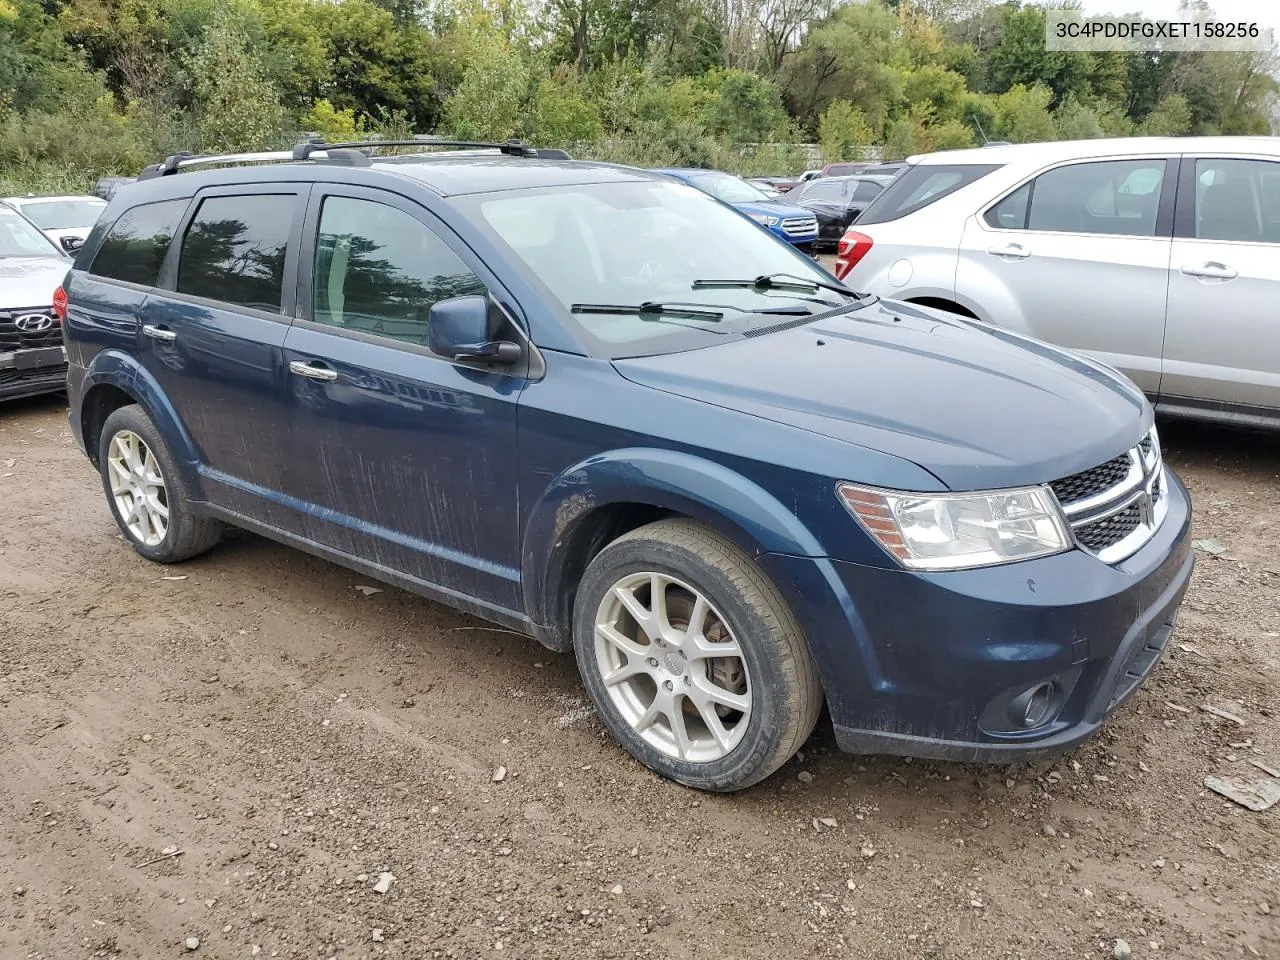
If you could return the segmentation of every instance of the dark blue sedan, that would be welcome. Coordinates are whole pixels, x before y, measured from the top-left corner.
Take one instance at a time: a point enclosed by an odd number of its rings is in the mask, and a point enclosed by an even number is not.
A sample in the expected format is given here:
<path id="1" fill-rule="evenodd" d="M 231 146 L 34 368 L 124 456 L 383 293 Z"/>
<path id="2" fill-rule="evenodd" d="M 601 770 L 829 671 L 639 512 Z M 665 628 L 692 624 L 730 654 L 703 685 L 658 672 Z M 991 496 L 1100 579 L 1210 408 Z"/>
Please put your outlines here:
<path id="1" fill-rule="evenodd" d="M 859 296 L 723 204 L 665 176 L 608 165 L 540 160 L 511 143 L 492 156 L 370 158 L 376 144 L 306 145 L 233 169 L 199 170 L 205 159 L 173 157 L 118 193 L 86 242 L 54 303 L 65 319 L 71 428 L 100 475 L 107 505 L 128 544 L 156 563 L 176 563 L 215 547 L 226 524 L 243 527 L 572 652 L 603 721 L 626 750 L 657 772 L 699 789 L 733 791 L 768 777 L 803 745 L 826 707 L 842 749 L 1004 763 L 1062 750 L 1089 736 L 1143 681 L 1166 648 L 1191 571 L 1189 495 L 1163 460 L 1149 402 L 1114 370 L 1034 341 L 923 307 Z"/>

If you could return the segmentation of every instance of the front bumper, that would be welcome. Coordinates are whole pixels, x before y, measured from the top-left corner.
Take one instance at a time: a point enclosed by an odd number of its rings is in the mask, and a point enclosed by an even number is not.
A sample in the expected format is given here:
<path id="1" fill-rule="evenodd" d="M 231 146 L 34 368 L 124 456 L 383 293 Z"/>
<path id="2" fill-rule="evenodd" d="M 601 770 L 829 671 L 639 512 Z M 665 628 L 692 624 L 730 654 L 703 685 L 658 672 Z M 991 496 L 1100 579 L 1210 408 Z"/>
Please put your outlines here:
<path id="1" fill-rule="evenodd" d="M 0 352 L 0 399 L 10 399 L 65 390 L 67 365 L 65 350 L 58 346 Z"/>
<path id="2" fill-rule="evenodd" d="M 1055 754 L 1091 736 L 1152 670 L 1167 644 L 1195 562 L 1190 546 L 1190 501 L 1183 485 L 1170 472 L 1169 511 L 1163 525 L 1143 548 L 1120 564 L 1108 565 L 1081 551 L 974 571 L 928 574 L 821 559 L 764 555 L 762 565 L 791 599 L 820 667 L 839 746 L 850 753 L 885 753 L 972 762 L 1013 762 Z M 1042 720 L 1027 728 L 1012 719 L 1019 695 L 1042 684 L 1052 684 L 1053 704 Z"/>

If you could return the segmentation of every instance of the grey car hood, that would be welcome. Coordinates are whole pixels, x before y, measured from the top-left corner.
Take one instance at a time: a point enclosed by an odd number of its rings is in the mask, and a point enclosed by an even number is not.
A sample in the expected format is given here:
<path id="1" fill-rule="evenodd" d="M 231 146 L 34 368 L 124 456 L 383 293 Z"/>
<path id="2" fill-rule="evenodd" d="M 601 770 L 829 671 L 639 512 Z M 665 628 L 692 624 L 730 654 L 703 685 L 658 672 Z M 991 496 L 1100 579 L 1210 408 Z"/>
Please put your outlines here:
<path id="1" fill-rule="evenodd" d="M 38 308 L 51 308 L 54 291 L 63 281 L 71 266 L 71 260 L 53 255 L 24 257 L 0 257 L 0 310 L 31 307 Z"/>

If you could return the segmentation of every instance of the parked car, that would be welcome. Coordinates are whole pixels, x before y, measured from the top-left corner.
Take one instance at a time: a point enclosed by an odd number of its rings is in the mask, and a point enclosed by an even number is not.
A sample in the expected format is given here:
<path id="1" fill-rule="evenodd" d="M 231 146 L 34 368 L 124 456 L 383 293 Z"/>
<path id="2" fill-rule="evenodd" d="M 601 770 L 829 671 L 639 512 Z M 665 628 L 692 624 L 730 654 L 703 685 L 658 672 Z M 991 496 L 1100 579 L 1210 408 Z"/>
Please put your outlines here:
<path id="1" fill-rule="evenodd" d="M 99 178 L 94 187 L 93 195 L 104 200 L 111 200 L 119 188 L 135 181 L 136 178 L 114 176 Z"/>
<path id="2" fill-rule="evenodd" d="M 755 187 L 770 200 L 775 200 L 782 195 L 782 191 L 776 188 L 771 181 L 761 178 L 748 178 L 746 182 Z"/>
<path id="3" fill-rule="evenodd" d="M 85 239 L 97 218 L 107 206 L 106 201 L 96 197 L 86 196 L 40 196 L 29 194 L 25 196 L 5 198 L 4 203 L 19 212 L 38 227 L 48 238 L 67 252 L 74 252 Z"/>
<path id="4" fill-rule="evenodd" d="M 772 199 L 741 178 L 717 171 L 672 168 L 654 171 L 678 180 L 726 203 L 767 229 L 773 234 L 805 252 L 810 252 L 817 237 L 818 227 L 815 215 L 809 210 Z"/>
<path id="5" fill-rule="evenodd" d="M 817 218 L 819 231 L 816 243 L 820 247 L 829 249 L 836 246 L 848 228 L 885 186 L 886 180 L 869 177 L 822 177 L 810 181 L 797 188 L 788 198 L 788 202 L 812 211 Z"/>
<path id="6" fill-rule="evenodd" d="M 15 210 L 0 203 L 0 400 L 63 390 L 65 384 L 66 366 L 61 327 L 53 308 L 54 295 L 72 263 L 38 228 Z"/>
<path id="7" fill-rule="evenodd" d="M 1079 351 L 1120 369 L 1145 391 L 1161 412 L 1203 419 L 1280 427 L 1280 344 L 1274 306 L 1280 296 L 1280 141 L 1262 137 L 1091 140 L 979 148 L 920 157 L 874 201 L 841 242 L 835 272 L 856 288 L 949 310 Z"/>
<path id="8" fill-rule="evenodd" d="M 759 178 L 750 178 L 748 182 L 761 186 L 767 185 L 775 190 L 780 194 L 785 194 L 794 188 L 799 183 L 798 178 L 792 177 L 763 177 Z"/>
<path id="9" fill-rule="evenodd" d="M 1163 463 L 1150 406 L 1134 386 L 1105 367 L 1016 335 L 930 309 L 854 295 L 815 264 L 720 203 L 670 177 L 606 164 L 528 160 L 511 144 L 507 156 L 390 163 L 304 143 L 272 163 L 205 171 L 196 159 L 166 161 L 114 201 L 81 251 L 64 289 L 72 434 L 100 472 L 107 502 L 124 538 L 144 558 L 171 564 L 211 549 L 229 522 L 572 651 L 602 720 L 625 749 L 660 774 L 706 790 L 736 790 L 770 775 L 803 744 L 826 704 L 842 749 L 1005 763 L 1061 750 L 1091 735 L 1153 668 L 1168 641 L 1191 570 L 1189 496 Z"/>

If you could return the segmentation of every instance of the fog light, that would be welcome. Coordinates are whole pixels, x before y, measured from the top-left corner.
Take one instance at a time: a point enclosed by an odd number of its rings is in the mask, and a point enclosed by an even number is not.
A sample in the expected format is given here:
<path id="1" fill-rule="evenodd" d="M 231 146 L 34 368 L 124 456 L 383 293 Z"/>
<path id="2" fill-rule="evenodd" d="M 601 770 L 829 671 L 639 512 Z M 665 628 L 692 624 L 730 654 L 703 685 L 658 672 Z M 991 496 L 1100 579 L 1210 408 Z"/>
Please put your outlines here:
<path id="1" fill-rule="evenodd" d="M 1056 688 L 1052 682 L 1043 682 L 1035 687 L 1018 699 L 1022 707 L 1021 723 L 1025 729 L 1034 728 L 1047 720 L 1054 705 Z"/>

